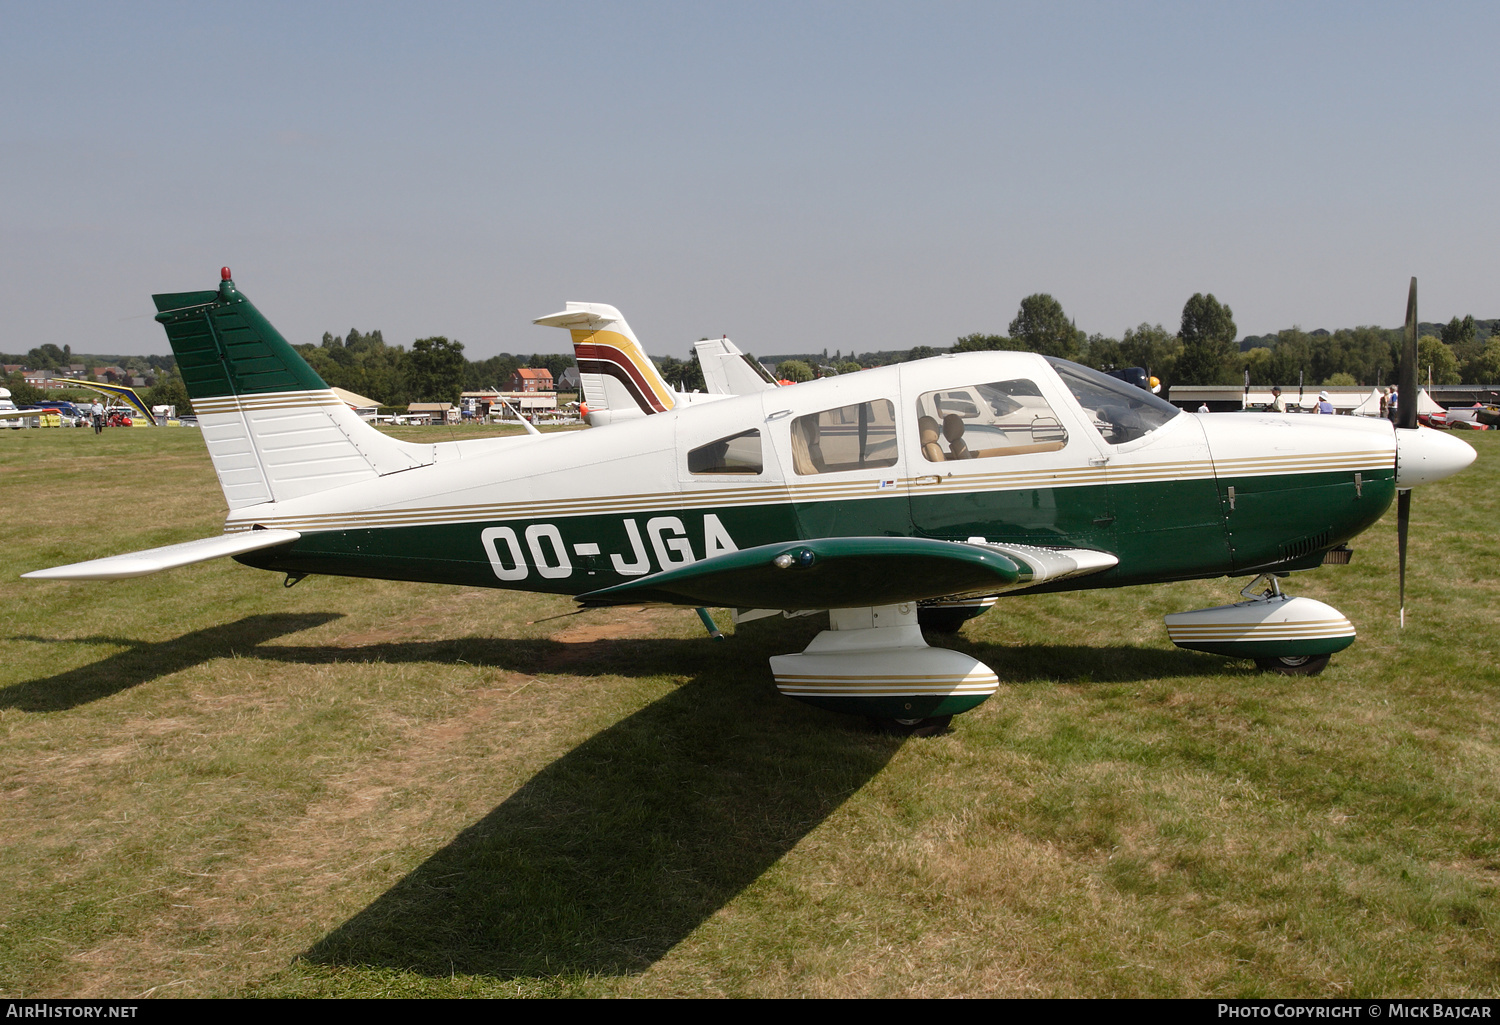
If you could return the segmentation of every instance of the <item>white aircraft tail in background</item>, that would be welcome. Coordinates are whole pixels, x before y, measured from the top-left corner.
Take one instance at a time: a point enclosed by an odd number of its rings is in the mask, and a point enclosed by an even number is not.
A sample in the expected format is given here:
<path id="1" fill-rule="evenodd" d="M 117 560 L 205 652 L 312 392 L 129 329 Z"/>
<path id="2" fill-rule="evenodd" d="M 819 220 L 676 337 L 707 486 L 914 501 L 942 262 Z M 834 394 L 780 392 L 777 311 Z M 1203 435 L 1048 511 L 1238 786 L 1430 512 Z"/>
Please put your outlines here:
<path id="1" fill-rule="evenodd" d="M 778 383 L 762 366 L 740 351 L 728 337 L 718 339 L 703 339 L 694 344 L 708 391 L 713 394 L 734 395 L 745 395 L 777 387 Z"/>

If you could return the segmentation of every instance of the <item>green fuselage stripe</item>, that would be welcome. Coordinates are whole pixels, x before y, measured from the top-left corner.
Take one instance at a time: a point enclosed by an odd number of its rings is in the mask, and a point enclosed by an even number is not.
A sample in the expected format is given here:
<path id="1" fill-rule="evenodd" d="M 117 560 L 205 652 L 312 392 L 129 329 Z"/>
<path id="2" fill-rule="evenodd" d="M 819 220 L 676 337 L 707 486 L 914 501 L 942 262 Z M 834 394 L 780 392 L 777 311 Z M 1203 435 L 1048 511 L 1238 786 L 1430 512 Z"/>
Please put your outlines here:
<path id="1" fill-rule="evenodd" d="M 309 532 L 288 546 L 238 556 L 246 564 L 274 571 L 383 578 L 570 594 L 596 590 L 731 550 L 805 538 L 913 535 L 960 541 L 977 536 L 998 543 L 1087 548 L 1113 553 L 1120 561 L 1112 570 L 1042 586 L 1038 590 L 1104 587 L 1221 576 L 1284 563 L 1342 543 L 1377 522 L 1395 496 L 1392 470 L 1365 470 L 1359 484 L 1349 471 L 927 495 L 918 491 L 872 499 L 697 508 L 573 516 L 538 516 L 518 519 Z"/>

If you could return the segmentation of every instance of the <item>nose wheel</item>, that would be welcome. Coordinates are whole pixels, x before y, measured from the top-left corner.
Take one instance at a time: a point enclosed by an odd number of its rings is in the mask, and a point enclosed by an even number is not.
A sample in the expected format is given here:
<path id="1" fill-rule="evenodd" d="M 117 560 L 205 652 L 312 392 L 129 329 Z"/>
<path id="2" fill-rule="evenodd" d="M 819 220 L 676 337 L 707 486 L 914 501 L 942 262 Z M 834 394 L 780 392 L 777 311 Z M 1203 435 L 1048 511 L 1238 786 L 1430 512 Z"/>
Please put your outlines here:
<path id="1" fill-rule="evenodd" d="M 1288 676 L 1314 676 L 1325 670 L 1332 654 L 1347 647 L 1355 640 L 1355 627 L 1336 609 L 1313 599 L 1284 595 L 1275 574 L 1263 574 L 1240 592 L 1247 600 L 1231 605 L 1165 616 L 1169 637 L 1179 647 L 1237 658 L 1252 658 L 1260 670 Z"/>

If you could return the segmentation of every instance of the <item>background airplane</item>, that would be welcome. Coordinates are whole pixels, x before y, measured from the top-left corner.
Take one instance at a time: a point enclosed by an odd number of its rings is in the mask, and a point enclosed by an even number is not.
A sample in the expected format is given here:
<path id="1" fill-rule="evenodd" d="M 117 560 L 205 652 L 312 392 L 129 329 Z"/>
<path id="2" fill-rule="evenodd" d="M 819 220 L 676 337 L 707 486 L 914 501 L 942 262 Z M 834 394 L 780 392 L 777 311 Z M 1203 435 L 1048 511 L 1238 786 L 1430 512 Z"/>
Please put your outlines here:
<path id="1" fill-rule="evenodd" d="M 777 387 L 779 383 L 760 364 L 742 352 L 726 336 L 719 339 L 705 339 L 695 342 L 694 348 L 703 372 L 707 389 L 711 394 L 746 395 Z"/>
<path id="2" fill-rule="evenodd" d="M 726 338 L 698 341 L 695 347 L 708 389 L 707 393 L 680 391 L 664 380 L 617 308 L 603 304 L 569 301 L 563 311 L 533 321 L 538 325 L 565 328 L 571 333 L 583 393 L 582 414 L 592 427 L 667 411 L 728 396 L 777 387 L 777 382 Z"/>
<path id="3" fill-rule="evenodd" d="M 659 604 L 797 613 L 828 609 L 831 623 L 804 651 L 771 659 L 777 687 L 791 697 L 917 729 L 935 729 L 996 692 L 995 671 L 967 654 L 928 646 L 917 621 L 920 603 L 1224 576 L 1258 577 L 1245 602 L 1168 617 L 1169 634 L 1177 645 L 1256 660 L 1282 672 L 1315 672 L 1355 638 L 1353 625 L 1324 603 L 1282 595 L 1278 581 L 1286 572 L 1346 560 L 1344 543 L 1377 521 L 1399 489 L 1403 560 L 1411 488 L 1455 473 L 1473 461 L 1473 448 L 1450 436 L 1414 425 L 1354 418 L 1189 414 L 1134 386 L 1062 360 L 1013 351 L 951 355 L 751 394 L 665 408 L 604 430 L 424 444 L 390 438 L 359 421 L 247 300 L 224 269 L 219 289 L 154 296 L 230 509 L 223 536 L 25 574 L 34 579 L 117 579 L 225 555 L 297 579 L 313 572 L 573 594 L 583 606 Z M 643 355 L 612 308 L 570 308 L 563 316 L 632 362 Z M 1415 281 L 1402 372 L 1415 375 Z"/>
<path id="4" fill-rule="evenodd" d="M 570 330 L 584 399 L 580 411 L 590 426 L 601 426 L 715 400 L 723 396 L 677 391 L 664 380 L 617 309 L 604 304 L 569 301 L 563 311 L 535 320 L 536 324 Z"/>

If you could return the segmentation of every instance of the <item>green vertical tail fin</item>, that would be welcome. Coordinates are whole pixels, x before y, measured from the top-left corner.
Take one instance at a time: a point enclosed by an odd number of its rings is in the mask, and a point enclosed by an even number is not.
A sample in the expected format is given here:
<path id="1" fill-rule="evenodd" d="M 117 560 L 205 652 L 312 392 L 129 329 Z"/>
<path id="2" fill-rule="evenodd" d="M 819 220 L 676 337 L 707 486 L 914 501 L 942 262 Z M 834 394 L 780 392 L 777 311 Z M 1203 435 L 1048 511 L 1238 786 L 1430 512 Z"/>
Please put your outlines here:
<path id="1" fill-rule="evenodd" d="M 358 418 L 235 286 L 226 267 L 218 290 L 153 295 L 159 321 L 165 328 L 231 511 L 264 503 L 286 501 L 434 462 L 433 447 L 406 444 L 385 436 Z"/>
<path id="2" fill-rule="evenodd" d="M 164 326 L 191 399 L 297 391 L 322 391 L 328 386 L 237 288 L 224 267 L 219 290 L 152 295 L 159 314 L 154 318 Z"/>

